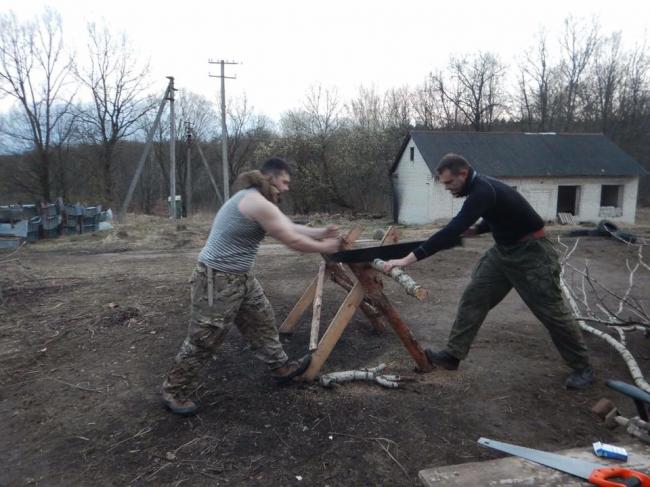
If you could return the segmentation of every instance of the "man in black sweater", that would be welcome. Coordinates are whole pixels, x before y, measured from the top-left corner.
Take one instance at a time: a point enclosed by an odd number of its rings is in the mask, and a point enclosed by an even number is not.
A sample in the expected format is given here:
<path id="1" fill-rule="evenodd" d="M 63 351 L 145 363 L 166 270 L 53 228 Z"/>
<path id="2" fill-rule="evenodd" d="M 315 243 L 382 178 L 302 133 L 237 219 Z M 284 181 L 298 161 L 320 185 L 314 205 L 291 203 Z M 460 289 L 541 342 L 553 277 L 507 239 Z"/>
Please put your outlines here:
<path id="1" fill-rule="evenodd" d="M 458 368 L 460 361 L 466 357 L 473 341 L 489 310 L 503 300 L 513 286 L 527 305 L 548 330 L 555 345 L 566 363 L 573 370 L 565 382 L 566 388 L 583 389 L 591 385 L 594 381 L 587 348 L 577 323 L 564 302 L 559 280 L 560 266 L 558 256 L 544 233 L 544 222 L 527 201 L 513 188 L 495 179 L 478 174 L 463 157 L 455 154 L 448 154 L 441 159 L 437 169 L 440 182 L 456 197 L 467 197 L 460 212 L 444 227 L 406 257 L 387 261 L 384 268 L 387 272 L 394 267 L 403 267 L 449 247 L 459 238 L 491 232 L 496 243 L 480 259 L 460 300 L 456 319 L 451 330 L 446 349 L 436 352 L 428 348 L 424 351 L 432 365 L 454 370 Z"/>

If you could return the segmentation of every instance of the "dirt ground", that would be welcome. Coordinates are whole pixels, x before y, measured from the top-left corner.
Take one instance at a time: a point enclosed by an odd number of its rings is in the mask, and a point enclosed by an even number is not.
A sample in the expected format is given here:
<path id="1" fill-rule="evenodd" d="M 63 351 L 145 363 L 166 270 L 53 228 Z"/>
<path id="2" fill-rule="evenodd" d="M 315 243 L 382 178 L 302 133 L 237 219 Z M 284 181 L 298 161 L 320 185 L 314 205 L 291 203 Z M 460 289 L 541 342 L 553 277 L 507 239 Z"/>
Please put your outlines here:
<path id="1" fill-rule="evenodd" d="M 605 387 L 606 378 L 631 380 L 620 357 L 600 339 L 587 335 L 599 383 L 587 392 L 569 392 L 562 387 L 567 372 L 544 329 L 513 291 L 488 317 L 468 358 L 457 372 L 414 373 L 412 360 L 391 330 L 378 335 L 360 312 L 356 314 L 324 367 L 326 372 L 388 364 L 387 372 L 413 378 L 394 391 L 373 384 L 353 383 L 330 390 L 306 382 L 278 389 L 234 329 L 208 369 L 196 394 L 202 405 L 199 415 L 188 419 L 168 414 L 159 403 L 159 385 L 186 332 L 189 298 L 187 280 L 209 229 L 209 218 L 199 219 L 177 228 L 168 222 L 134 218 L 134 222 L 105 233 L 40 242 L 21 250 L 14 265 L 0 270 L 5 299 L 0 311 L 0 485 L 77 486 L 117 485 L 268 486 L 396 486 L 417 485 L 419 469 L 494 458 L 498 455 L 476 445 L 480 436 L 551 450 L 589 445 L 596 440 L 613 442 L 627 438 L 623 432 L 606 429 L 589 410 L 600 397 L 610 397 L 628 414 L 634 412 L 633 404 Z M 431 292 L 426 303 L 407 296 L 394 282 L 386 282 L 386 292 L 422 346 L 444 347 L 462 289 L 482 251 L 492 243 L 488 235 L 469 242 L 465 247 L 442 252 L 407 269 L 410 275 Z M 299 255 L 271 241 L 261 247 L 255 270 L 281 322 L 317 271 L 320 256 Z M 616 290 L 624 289 L 627 281 L 626 259 L 633 259 L 635 250 L 610 239 L 583 238 L 572 261 L 580 266 L 588 258 L 592 275 Z M 325 285 L 322 322 L 329 323 L 346 293 L 330 282 Z M 644 372 L 650 373 L 650 342 L 641 335 L 629 335 L 629 345 Z M 284 342 L 291 357 L 305 354 L 308 344 L 308 312 L 296 334 Z M 648 308 L 650 273 L 637 276 L 636 297 Z M 403 229 L 404 240 L 427 236 L 432 228 Z M 366 239 L 387 222 L 366 220 Z M 636 227 L 635 232 L 650 236 L 649 227 Z"/>

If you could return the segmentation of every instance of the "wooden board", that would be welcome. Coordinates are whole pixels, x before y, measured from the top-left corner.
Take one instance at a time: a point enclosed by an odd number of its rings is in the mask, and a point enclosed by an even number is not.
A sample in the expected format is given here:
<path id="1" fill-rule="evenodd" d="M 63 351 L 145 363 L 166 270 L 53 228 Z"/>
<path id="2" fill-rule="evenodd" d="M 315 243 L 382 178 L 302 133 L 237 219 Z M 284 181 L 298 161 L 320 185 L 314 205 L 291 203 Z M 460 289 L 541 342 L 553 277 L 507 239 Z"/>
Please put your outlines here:
<path id="1" fill-rule="evenodd" d="M 520 486 L 553 487 L 584 487 L 592 485 L 585 481 L 581 481 L 577 478 L 517 457 L 508 456 L 499 459 L 426 469 L 419 472 L 419 477 L 423 485 L 430 487 L 465 487 L 469 486 L 492 487 L 501 486 L 516 487 Z M 646 473 L 650 472 L 650 446 L 637 441 L 632 441 L 616 445 L 626 448 L 629 456 L 628 462 L 624 463 L 597 457 L 590 446 L 582 448 L 563 450 L 556 453 L 604 465 L 628 466 Z M 530 445 L 521 446 L 534 447 Z"/>
<path id="2" fill-rule="evenodd" d="M 561 224 L 564 224 L 575 225 L 575 223 L 574 216 L 570 213 L 558 213 L 558 220 L 559 218 Z"/>
<path id="3" fill-rule="evenodd" d="M 311 362 L 308 368 L 302 377 L 307 380 L 314 380 L 344 331 L 359 305 L 363 299 L 365 291 L 362 285 L 357 282 L 352 290 L 347 296 L 321 339 L 316 350 L 312 356 Z"/>

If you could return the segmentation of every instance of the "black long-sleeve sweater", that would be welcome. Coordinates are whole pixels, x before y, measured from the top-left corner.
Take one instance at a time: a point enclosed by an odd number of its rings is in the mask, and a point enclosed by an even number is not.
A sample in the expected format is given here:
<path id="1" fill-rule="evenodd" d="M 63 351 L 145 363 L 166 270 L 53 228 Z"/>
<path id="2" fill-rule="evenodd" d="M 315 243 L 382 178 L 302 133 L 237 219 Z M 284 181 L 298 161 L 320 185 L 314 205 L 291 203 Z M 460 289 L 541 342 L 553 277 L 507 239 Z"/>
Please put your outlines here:
<path id="1" fill-rule="evenodd" d="M 511 187 L 493 178 L 479 174 L 471 168 L 466 183 L 461 192 L 460 196 L 468 196 L 459 212 L 443 229 L 433 234 L 430 238 L 414 251 L 416 258 L 420 260 L 442 250 L 456 245 L 462 233 L 471 227 L 482 216 L 482 220 L 477 227 L 477 233 L 492 232 L 493 237 L 497 244 L 510 245 L 516 243 L 523 237 L 544 227 L 544 221 L 520 193 Z"/>

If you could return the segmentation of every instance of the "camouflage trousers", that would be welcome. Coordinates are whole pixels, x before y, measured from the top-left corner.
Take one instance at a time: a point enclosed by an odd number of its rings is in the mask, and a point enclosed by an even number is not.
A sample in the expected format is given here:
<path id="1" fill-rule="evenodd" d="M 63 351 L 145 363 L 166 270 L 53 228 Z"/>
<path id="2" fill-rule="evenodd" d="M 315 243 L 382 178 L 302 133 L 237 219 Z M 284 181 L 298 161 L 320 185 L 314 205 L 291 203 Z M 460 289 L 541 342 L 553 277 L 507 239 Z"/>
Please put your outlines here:
<path id="1" fill-rule="evenodd" d="M 280 343 L 273 310 L 260 284 L 251 272 L 244 274 L 235 274 L 212 271 L 212 306 L 208 302 L 208 268 L 199 262 L 191 277 L 191 313 L 187 336 L 183 342 L 163 383 L 163 390 L 177 397 L 186 397 L 196 386 L 196 381 L 200 371 L 211 359 L 217 349 L 223 342 L 229 330 L 235 324 L 255 356 L 263 361 L 272 369 L 280 367 L 289 360 Z"/>
<path id="2" fill-rule="evenodd" d="M 503 300 L 510 290 L 514 287 L 528 307 L 547 329 L 555 346 L 568 366 L 575 369 L 589 366 L 589 355 L 579 326 L 563 299 L 559 278 L 560 268 L 558 256 L 550 241 L 546 238 L 539 238 L 512 245 L 495 245 L 484 254 L 473 271 L 470 282 L 464 291 L 459 304 L 457 315 L 448 340 L 447 350 L 457 358 L 464 359 L 467 355 L 472 343 L 489 310 Z"/>

